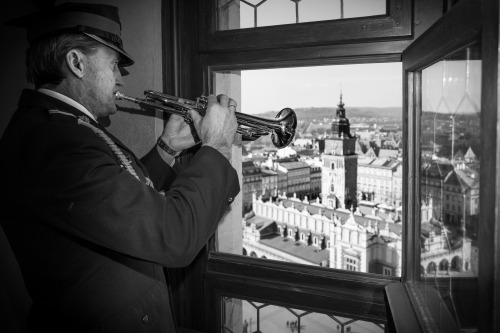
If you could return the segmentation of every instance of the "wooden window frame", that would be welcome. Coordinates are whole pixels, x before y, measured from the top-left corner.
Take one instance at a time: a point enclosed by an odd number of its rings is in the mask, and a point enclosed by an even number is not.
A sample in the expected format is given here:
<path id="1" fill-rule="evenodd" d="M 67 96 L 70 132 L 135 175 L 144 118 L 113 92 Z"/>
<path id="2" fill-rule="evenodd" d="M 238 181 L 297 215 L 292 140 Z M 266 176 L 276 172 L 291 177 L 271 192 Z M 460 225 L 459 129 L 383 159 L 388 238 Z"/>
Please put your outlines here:
<path id="1" fill-rule="evenodd" d="M 403 52 L 404 90 L 404 113 L 406 119 L 403 130 L 407 135 L 408 148 L 405 152 L 403 160 L 403 173 L 408 174 L 406 186 L 408 190 L 404 192 L 407 209 L 403 211 L 403 219 L 407 222 L 405 230 L 405 237 L 408 247 L 403 262 L 405 272 L 403 282 L 408 292 L 411 303 L 424 330 L 431 332 L 438 332 L 441 324 L 437 313 L 430 311 L 431 306 L 442 301 L 439 296 L 433 298 L 429 296 L 427 287 L 430 283 L 420 282 L 420 209 L 419 205 L 420 201 L 419 187 L 420 181 L 420 155 L 411 156 L 409 152 L 418 152 L 420 148 L 420 116 L 417 112 L 420 104 L 421 70 L 442 59 L 448 55 L 475 42 L 481 41 L 481 7 L 474 1 L 462 0 L 425 33 Z M 471 296 L 477 293 L 476 281 L 466 278 L 453 278 L 454 285 L 459 291 L 468 290 Z M 440 284 L 445 285 L 448 281 L 441 281 L 433 286 L 440 290 Z M 471 297 L 470 302 L 476 304 L 477 310 L 477 297 Z M 389 291 L 388 296 L 392 297 Z"/>
<path id="2" fill-rule="evenodd" d="M 368 27 L 376 28 L 377 20 L 385 19 L 382 24 L 395 25 L 395 17 L 353 19 L 349 22 L 331 21 L 249 29 L 242 31 L 214 31 L 210 22 L 211 6 L 207 0 L 163 0 L 163 28 L 170 33 L 164 37 L 164 92 L 192 99 L 203 93 L 210 93 L 212 72 L 223 70 L 237 70 L 284 67 L 366 63 L 401 61 L 402 52 L 413 42 L 412 38 L 425 31 L 443 12 L 435 0 L 389 1 L 390 4 L 402 3 L 404 14 L 403 34 L 388 30 L 359 32 L 362 21 L 370 22 Z M 404 264 L 401 278 L 278 262 L 216 252 L 213 240 L 189 267 L 177 270 L 168 270 L 174 296 L 174 306 L 179 325 L 194 329 L 217 332 L 221 326 L 222 297 L 232 297 L 297 307 L 320 312 L 326 311 L 353 318 L 388 324 L 387 331 L 422 332 L 420 311 L 415 271 L 415 259 L 409 254 L 417 244 L 411 244 L 410 252 L 406 247 L 403 254 L 411 260 Z M 500 265 L 500 257 L 493 250 L 500 236 L 482 235 L 493 252 L 481 257 L 479 285 L 480 303 L 480 320 L 484 332 L 493 331 L 498 325 L 499 288 L 494 288 L 499 278 L 490 278 Z M 483 106 L 497 111 L 498 0 L 481 0 L 486 4 L 483 16 L 488 27 L 483 34 L 490 43 L 489 53 L 484 55 L 484 63 L 490 63 L 483 80 Z M 495 159 L 481 165 L 492 184 L 481 183 L 481 191 L 496 199 L 500 186 L 496 176 L 500 171 Z M 491 231 L 498 225 L 495 209 L 499 204 L 497 200 L 481 201 L 481 211 L 485 213 Z M 485 127 L 484 135 L 494 141 L 494 154 L 500 156 L 500 145 L 496 129 L 499 120 L 492 115 Z M 411 201 L 405 188 L 405 205 Z M 406 148 L 415 146 L 415 142 L 406 143 Z M 181 157 L 181 162 L 189 160 L 189 155 Z M 413 229 L 406 232 L 415 235 Z M 416 121 L 410 117 L 406 122 Z"/>
<path id="3" fill-rule="evenodd" d="M 374 16 L 347 19 L 312 22 L 231 30 L 217 31 L 216 4 L 216 0 L 212 1 L 202 1 L 200 15 L 202 22 L 202 28 L 200 42 L 200 48 L 202 52 L 211 52 L 216 51 L 260 49 L 279 47 L 293 47 L 307 45 L 322 45 L 336 43 L 350 43 L 358 41 L 408 39 L 412 37 L 412 2 L 403 0 L 387 0 L 387 14 Z M 283 41 L 283 36 L 293 36 L 293 38 L 287 38 Z"/>
<path id="4" fill-rule="evenodd" d="M 394 283 L 400 283 L 401 278 L 373 274 L 265 260 L 237 255 L 216 252 L 214 242 L 207 255 L 206 270 L 204 275 L 205 315 L 206 331 L 218 331 L 222 325 L 222 297 L 229 297 L 298 308 L 390 325 L 385 292 L 385 287 Z M 212 84 L 213 73 L 221 71 L 303 66 L 401 62 L 401 52 L 410 44 L 410 40 L 390 40 L 379 38 L 376 43 L 366 43 L 338 44 L 323 46 L 314 46 L 306 45 L 300 48 L 286 48 L 275 43 L 273 49 L 236 50 L 232 48 L 221 52 L 201 52 L 201 67 L 203 71 L 203 91 L 214 92 Z M 269 27 L 269 32 L 276 27 Z"/>
<path id="5" fill-rule="evenodd" d="M 338 315 L 349 318 L 374 322 L 388 325 L 386 308 L 385 287 L 390 284 L 400 282 L 399 278 L 359 272 L 338 270 L 334 269 L 283 262 L 266 260 L 210 251 L 207 263 L 207 270 L 205 274 L 206 330 L 210 332 L 218 332 L 222 326 L 222 297 L 241 299 L 301 309 L 311 311 Z"/>
<path id="6" fill-rule="evenodd" d="M 421 70 L 470 45 L 478 42 L 482 42 L 483 65 L 482 88 L 487 87 L 491 82 L 491 73 L 497 74 L 484 68 L 493 68 L 498 63 L 489 61 L 488 41 L 483 34 L 483 19 L 485 11 L 483 4 L 476 1 L 462 0 L 403 52 L 404 90 L 404 110 L 405 118 L 403 131 L 407 134 L 407 147 L 404 158 L 403 173 L 408 174 L 404 201 L 408 207 L 403 213 L 406 222 L 405 238 L 408 243 L 403 263 L 405 273 L 401 284 L 408 296 L 406 306 L 412 307 L 424 332 L 452 331 L 459 328 L 448 313 L 438 290 L 446 290 L 449 281 L 443 280 L 429 282 L 420 280 L 420 244 L 419 240 L 420 228 L 419 186 L 420 182 L 420 155 L 411 156 L 410 152 L 418 152 L 420 148 L 420 116 L 418 111 L 420 103 Z M 483 226 L 478 241 L 481 246 L 479 278 L 454 278 L 452 292 L 457 298 L 460 320 L 476 322 L 481 331 L 489 332 L 494 321 L 489 318 L 490 309 L 483 315 L 479 309 L 487 309 L 479 300 L 492 300 L 491 291 L 481 290 L 481 284 L 491 280 L 489 265 L 493 262 L 496 255 L 492 244 L 495 240 Z M 497 98 L 496 93 L 482 91 L 481 103 L 482 151 L 487 152 L 492 139 L 499 140 L 489 124 L 496 124 L 498 120 L 490 101 Z M 480 189 L 482 198 L 494 197 L 499 189 L 488 185 L 484 178 L 492 169 L 498 169 L 495 159 L 483 157 L 481 163 L 481 184 Z M 486 199 L 481 201 L 480 221 L 486 224 L 495 208 L 495 203 Z M 389 303 L 400 303 L 393 298 L 401 298 L 401 287 L 391 286 L 386 287 Z M 392 316 L 403 332 L 404 316 L 396 307 L 391 306 Z M 468 305 L 467 310 L 460 307 L 464 304 Z M 498 30 L 498 15 L 495 21 Z M 439 308 L 445 311 L 432 311 Z M 498 46 L 498 35 L 495 42 Z M 496 9 L 498 14 L 498 3 Z"/>

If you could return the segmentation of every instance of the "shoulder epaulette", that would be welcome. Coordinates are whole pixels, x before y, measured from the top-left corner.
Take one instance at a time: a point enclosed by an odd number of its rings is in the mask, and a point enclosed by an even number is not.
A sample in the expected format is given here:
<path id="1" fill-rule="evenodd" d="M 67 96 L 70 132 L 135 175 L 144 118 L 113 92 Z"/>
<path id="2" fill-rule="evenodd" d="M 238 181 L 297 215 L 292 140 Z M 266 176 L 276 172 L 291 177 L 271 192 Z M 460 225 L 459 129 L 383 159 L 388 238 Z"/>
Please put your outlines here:
<path id="1" fill-rule="evenodd" d="M 70 113 L 61 111 L 56 109 L 50 109 L 52 110 L 48 110 L 48 113 L 52 115 L 54 114 L 58 114 L 62 115 L 69 116 L 76 118 L 76 116 Z"/>

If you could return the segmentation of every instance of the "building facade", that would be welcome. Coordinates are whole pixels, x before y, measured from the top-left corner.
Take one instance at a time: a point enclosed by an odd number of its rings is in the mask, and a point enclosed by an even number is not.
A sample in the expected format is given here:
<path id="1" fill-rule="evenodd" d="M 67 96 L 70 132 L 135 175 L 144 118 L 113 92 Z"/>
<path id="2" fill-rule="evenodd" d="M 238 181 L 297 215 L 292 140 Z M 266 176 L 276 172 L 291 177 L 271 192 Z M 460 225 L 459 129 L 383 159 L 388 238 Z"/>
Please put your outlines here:
<path id="1" fill-rule="evenodd" d="M 243 219 L 243 254 L 262 258 L 329 267 L 340 269 L 397 276 L 401 275 L 401 224 L 376 216 L 367 216 L 344 209 L 331 209 L 321 204 L 319 200 L 311 201 L 282 197 L 275 201 L 269 200 L 265 202 L 253 195 L 253 206 L 252 213 L 246 215 Z"/>

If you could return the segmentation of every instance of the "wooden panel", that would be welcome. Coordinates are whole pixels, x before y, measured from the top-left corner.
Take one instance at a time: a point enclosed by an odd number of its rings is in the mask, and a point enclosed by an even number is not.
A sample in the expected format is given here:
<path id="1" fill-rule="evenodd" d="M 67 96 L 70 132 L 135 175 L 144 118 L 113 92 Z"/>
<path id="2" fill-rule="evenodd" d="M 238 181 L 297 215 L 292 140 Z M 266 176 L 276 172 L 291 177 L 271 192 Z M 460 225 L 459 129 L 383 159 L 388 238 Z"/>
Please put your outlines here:
<path id="1" fill-rule="evenodd" d="M 388 15 L 342 20 L 335 20 L 296 24 L 291 24 L 276 26 L 224 31 L 215 31 L 216 24 L 215 19 L 215 1 L 204 1 L 202 7 L 203 19 L 200 43 L 202 52 L 210 52 L 220 50 L 242 50 L 272 48 L 297 47 L 297 46 L 335 44 L 359 41 L 377 41 L 395 39 L 407 39 L 412 37 L 412 2 L 407 0 L 388 0 Z"/>
<path id="2" fill-rule="evenodd" d="M 418 132 L 416 129 L 417 120 L 416 115 L 416 94 L 415 90 L 418 73 L 408 72 L 403 79 L 404 85 L 403 122 L 403 133 L 405 133 L 403 140 L 404 147 L 403 152 L 403 174 L 412 175 L 406 179 L 406 185 L 403 192 L 403 221 L 405 221 L 405 227 L 403 231 L 406 245 L 403 249 L 402 274 L 402 280 L 404 281 L 417 279 L 419 275 L 419 239 L 420 229 L 418 223 L 416 223 L 419 209 L 417 206 L 416 193 L 417 184 L 414 175 L 417 173 L 418 167 L 416 160 L 417 143 L 416 136 Z"/>
<path id="3" fill-rule="evenodd" d="M 392 283 L 386 286 L 385 289 L 387 296 L 391 320 L 394 324 L 396 332 L 413 333 L 420 333 L 422 331 L 415 313 L 408 298 L 408 295 L 403 284 L 396 282 L 397 283 Z"/>
<path id="4" fill-rule="evenodd" d="M 220 321 L 220 296 L 232 297 L 313 311 L 330 313 L 342 316 L 381 323 L 385 323 L 387 316 L 384 289 L 388 284 L 400 280 L 397 278 L 380 276 L 380 275 L 353 272 L 268 260 L 211 252 L 209 257 L 205 282 L 205 290 L 218 300 L 211 300 L 207 306 L 207 324 L 213 328 L 220 324 L 211 321 Z"/>
<path id="5" fill-rule="evenodd" d="M 198 54 L 198 45 L 194 42 L 188 42 L 197 40 L 198 32 L 197 17 L 198 0 L 162 0 L 162 25 L 164 37 L 162 41 L 164 74 L 163 89 L 165 93 L 190 99 L 194 99 L 202 93 L 202 72 L 200 68 L 200 58 L 192 55 Z M 204 314 L 204 302 L 203 275 L 205 268 L 208 247 L 204 247 L 189 266 L 185 267 L 164 269 L 168 276 L 173 296 L 172 301 L 177 324 L 184 329 L 205 331 Z M 189 162 L 200 146 L 196 146 L 191 149 L 184 151 L 178 159 L 178 164 L 182 166 Z"/>
<path id="6" fill-rule="evenodd" d="M 462 0 L 456 5 L 439 20 L 439 24 L 435 24 L 418 39 L 413 42 L 403 53 L 404 61 L 403 65 L 405 70 L 415 70 L 427 66 L 453 52 L 457 51 L 459 46 L 464 46 L 471 42 L 480 38 L 481 26 L 481 5 L 476 1 L 470 1 Z M 457 45 L 458 40 L 461 45 Z"/>
<path id="7" fill-rule="evenodd" d="M 414 2 L 414 38 L 416 39 L 421 35 L 433 24 L 441 17 L 444 12 L 443 5 L 443 1 L 429 0 L 418 0 Z"/>
<path id="8" fill-rule="evenodd" d="M 499 62 L 498 52 L 499 48 L 499 19 L 500 13 L 498 0 L 484 0 L 483 19 L 484 25 L 483 29 L 482 50 L 483 63 L 482 74 L 482 120 L 481 124 L 482 132 L 482 154 L 491 158 L 481 158 L 480 198 L 486 198 L 480 202 L 481 222 L 478 237 L 481 245 L 479 260 L 479 316 L 479 326 L 480 332 L 500 332 L 500 326 L 500 215 L 500 154 L 500 138 L 498 134 L 500 130 L 499 103 L 499 86 L 498 82 Z"/>
<path id="9" fill-rule="evenodd" d="M 248 69 L 278 67 L 292 67 L 299 66 L 304 63 L 311 65 L 325 65 L 344 64 L 367 63 L 383 62 L 394 61 L 394 62 L 401 61 L 401 52 L 411 43 L 408 41 L 395 41 L 393 42 L 383 42 L 370 44 L 364 43 L 357 44 L 337 45 L 304 48 L 299 50 L 293 49 L 269 50 L 257 50 L 241 52 L 234 52 L 211 54 L 207 54 L 203 56 L 203 63 L 205 68 L 211 66 L 210 70 L 215 70 L 223 68 L 234 69 Z"/>

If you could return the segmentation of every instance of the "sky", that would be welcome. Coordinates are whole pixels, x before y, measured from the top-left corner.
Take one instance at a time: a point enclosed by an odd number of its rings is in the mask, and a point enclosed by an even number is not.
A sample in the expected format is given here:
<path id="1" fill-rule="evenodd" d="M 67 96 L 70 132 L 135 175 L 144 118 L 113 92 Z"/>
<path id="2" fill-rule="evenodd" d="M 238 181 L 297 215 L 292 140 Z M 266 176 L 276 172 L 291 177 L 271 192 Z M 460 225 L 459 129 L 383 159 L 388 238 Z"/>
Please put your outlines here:
<path id="1" fill-rule="evenodd" d="M 371 107 L 402 107 L 402 64 L 398 63 L 359 64 L 288 68 L 257 70 L 246 70 L 241 72 L 241 112 L 255 114 L 271 111 L 278 111 L 286 107 L 294 108 L 307 107 L 337 107 L 341 90 L 346 107 L 362 106 Z"/>

